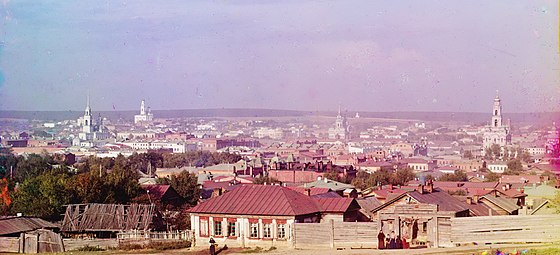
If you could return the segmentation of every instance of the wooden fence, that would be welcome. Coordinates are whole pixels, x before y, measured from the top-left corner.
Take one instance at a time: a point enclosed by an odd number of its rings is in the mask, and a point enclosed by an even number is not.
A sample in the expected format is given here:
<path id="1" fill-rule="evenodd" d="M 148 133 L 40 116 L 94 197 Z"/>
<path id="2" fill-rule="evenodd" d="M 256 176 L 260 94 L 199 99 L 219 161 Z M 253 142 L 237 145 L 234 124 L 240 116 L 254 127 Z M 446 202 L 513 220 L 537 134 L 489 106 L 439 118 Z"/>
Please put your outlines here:
<path id="1" fill-rule="evenodd" d="M 0 238 L 0 252 L 21 253 L 33 253 L 56 252 L 64 252 L 65 248 L 62 239 L 60 235 L 49 230 L 38 230 L 30 232 L 23 233 L 18 237 L 4 237 Z"/>
<path id="2" fill-rule="evenodd" d="M 506 243 L 529 242 L 556 242 L 560 241 L 560 215 L 535 215 L 525 216 L 515 215 L 509 216 L 460 217 L 462 218 L 451 218 L 451 242 L 456 245 L 470 243 Z"/>
<path id="3" fill-rule="evenodd" d="M 119 245 L 134 244 L 146 244 L 150 242 L 164 242 L 187 241 L 192 241 L 193 235 L 192 231 L 186 231 L 164 232 L 138 231 L 131 231 L 127 232 L 117 233 L 117 240 Z"/>
<path id="4" fill-rule="evenodd" d="M 377 246 L 377 222 L 339 222 L 329 221 L 331 222 L 319 223 L 295 223 L 293 229 L 294 247 L 298 248 L 373 248 Z"/>

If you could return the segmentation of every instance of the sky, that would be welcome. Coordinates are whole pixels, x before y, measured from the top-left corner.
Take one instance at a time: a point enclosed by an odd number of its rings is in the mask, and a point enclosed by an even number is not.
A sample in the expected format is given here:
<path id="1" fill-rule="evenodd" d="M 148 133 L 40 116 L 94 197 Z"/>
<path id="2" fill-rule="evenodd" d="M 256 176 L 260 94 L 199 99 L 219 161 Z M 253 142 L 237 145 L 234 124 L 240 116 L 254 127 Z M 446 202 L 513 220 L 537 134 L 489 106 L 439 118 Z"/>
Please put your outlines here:
<path id="1" fill-rule="evenodd" d="M 344 1 L 266 0 L 213 1 L 205 0 L 130 1 L 0 0 L 0 110 L 83 110 L 89 93 L 93 110 L 137 110 L 143 98 L 152 109 L 252 108 L 335 111 L 340 106 L 347 110 L 379 112 L 389 111 L 490 112 L 497 89 L 505 112 L 560 111 L 560 70 L 558 49 L 559 13 L 558 1 L 495 0 L 455 1 L 406 1 L 348 0 Z"/>

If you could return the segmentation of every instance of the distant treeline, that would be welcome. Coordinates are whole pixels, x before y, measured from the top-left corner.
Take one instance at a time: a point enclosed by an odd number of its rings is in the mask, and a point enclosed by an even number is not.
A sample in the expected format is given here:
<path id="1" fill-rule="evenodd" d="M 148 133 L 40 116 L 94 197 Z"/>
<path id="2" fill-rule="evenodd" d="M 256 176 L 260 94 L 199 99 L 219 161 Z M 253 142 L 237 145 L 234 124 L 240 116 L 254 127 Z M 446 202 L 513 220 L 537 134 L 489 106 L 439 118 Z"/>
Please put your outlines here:
<path id="1" fill-rule="evenodd" d="M 154 110 L 153 112 L 156 118 L 178 118 L 201 117 L 290 117 L 313 116 L 336 116 L 336 112 L 322 111 L 306 111 L 263 109 L 189 109 L 187 110 Z M 359 115 L 363 118 L 409 119 L 425 121 L 446 121 L 476 123 L 486 123 L 490 118 L 490 112 L 479 113 L 471 112 L 361 112 L 360 110 Z M 8 118 L 38 120 L 57 120 L 76 119 L 84 114 L 82 111 L 0 111 L 0 118 Z M 559 119 L 560 112 L 517 113 L 506 113 L 504 115 L 505 121 L 510 118 L 513 124 L 520 123 L 533 123 L 546 124 Z M 99 114 L 112 120 L 123 119 L 128 119 L 132 120 L 134 115 L 139 111 L 94 111 Z M 344 114 L 348 117 L 354 117 L 357 111 L 346 111 Z"/>

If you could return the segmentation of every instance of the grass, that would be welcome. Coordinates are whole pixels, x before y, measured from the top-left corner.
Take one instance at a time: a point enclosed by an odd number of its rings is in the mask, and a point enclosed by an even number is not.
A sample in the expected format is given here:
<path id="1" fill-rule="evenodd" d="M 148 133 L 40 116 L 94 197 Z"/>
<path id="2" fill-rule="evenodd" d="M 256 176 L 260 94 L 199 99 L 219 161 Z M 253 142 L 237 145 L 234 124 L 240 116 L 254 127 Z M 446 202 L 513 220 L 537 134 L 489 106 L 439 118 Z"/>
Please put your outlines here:
<path id="1" fill-rule="evenodd" d="M 104 251 L 106 250 L 97 246 L 91 246 L 87 245 L 85 246 L 84 246 L 74 250 L 74 251 L 83 252 L 95 252 Z"/>

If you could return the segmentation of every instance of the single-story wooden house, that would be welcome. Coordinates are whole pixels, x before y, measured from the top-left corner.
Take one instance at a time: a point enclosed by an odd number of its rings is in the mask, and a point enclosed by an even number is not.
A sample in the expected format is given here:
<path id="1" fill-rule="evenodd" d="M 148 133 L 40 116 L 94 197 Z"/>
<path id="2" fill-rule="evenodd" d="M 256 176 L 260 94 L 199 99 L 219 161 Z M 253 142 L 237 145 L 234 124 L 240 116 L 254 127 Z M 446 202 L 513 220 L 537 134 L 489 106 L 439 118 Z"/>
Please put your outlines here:
<path id="1" fill-rule="evenodd" d="M 293 238 L 291 233 L 294 223 L 318 223 L 326 219 L 340 221 L 354 221 L 358 219 L 359 205 L 351 198 L 330 198 L 316 199 L 288 188 L 276 185 L 245 185 L 237 188 L 220 196 L 208 200 L 190 209 L 191 221 L 191 227 L 196 241 L 195 245 L 206 246 L 211 236 L 219 245 L 238 246 L 264 246 L 289 247 L 293 245 Z"/>

